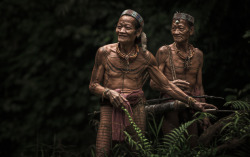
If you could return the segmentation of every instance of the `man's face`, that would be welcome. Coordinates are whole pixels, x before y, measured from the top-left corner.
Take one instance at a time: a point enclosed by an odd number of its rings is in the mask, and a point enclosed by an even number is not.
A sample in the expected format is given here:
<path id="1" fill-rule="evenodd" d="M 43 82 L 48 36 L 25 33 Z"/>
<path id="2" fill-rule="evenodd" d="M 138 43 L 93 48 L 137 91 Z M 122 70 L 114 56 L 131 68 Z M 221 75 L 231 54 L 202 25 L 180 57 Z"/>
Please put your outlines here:
<path id="1" fill-rule="evenodd" d="M 125 16 L 120 17 L 120 18 L 117 24 L 116 29 L 116 33 L 118 37 L 118 42 L 123 43 L 134 43 L 134 42 L 136 38 L 137 32 L 135 28 L 135 22 L 136 22 L 134 18 L 133 17 L 124 15 Z"/>
<path id="2" fill-rule="evenodd" d="M 177 21 L 175 18 L 172 22 L 172 27 L 171 31 L 173 38 L 176 43 L 180 43 L 188 41 L 188 40 L 190 36 L 193 32 L 193 28 L 189 28 L 188 23 L 186 20 L 180 19 Z"/>

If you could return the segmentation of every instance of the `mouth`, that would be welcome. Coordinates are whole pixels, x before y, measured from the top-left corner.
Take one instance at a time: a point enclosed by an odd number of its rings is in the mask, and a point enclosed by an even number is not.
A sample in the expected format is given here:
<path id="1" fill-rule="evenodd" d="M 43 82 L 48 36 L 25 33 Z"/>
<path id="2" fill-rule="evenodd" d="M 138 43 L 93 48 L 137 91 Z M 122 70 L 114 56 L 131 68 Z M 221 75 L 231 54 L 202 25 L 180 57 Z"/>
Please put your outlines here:
<path id="1" fill-rule="evenodd" d="M 182 38 L 182 36 L 174 36 L 172 37 L 176 40 L 181 40 Z"/>
<path id="2" fill-rule="evenodd" d="M 126 38 L 128 36 L 124 35 L 118 35 L 119 38 Z"/>
<path id="3" fill-rule="evenodd" d="M 174 38 L 182 38 L 182 36 L 181 36 L 177 35 L 179 36 L 174 36 Z"/>

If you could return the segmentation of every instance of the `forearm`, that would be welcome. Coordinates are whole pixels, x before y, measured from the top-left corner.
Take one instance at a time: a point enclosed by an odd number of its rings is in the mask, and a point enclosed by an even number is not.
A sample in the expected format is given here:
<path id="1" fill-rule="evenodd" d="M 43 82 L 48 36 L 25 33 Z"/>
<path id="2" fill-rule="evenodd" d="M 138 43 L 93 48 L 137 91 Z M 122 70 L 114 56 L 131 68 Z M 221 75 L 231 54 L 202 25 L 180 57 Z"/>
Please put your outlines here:
<path id="1" fill-rule="evenodd" d="M 171 82 L 169 82 L 170 91 L 169 89 L 165 91 L 166 93 L 175 99 L 176 99 L 183 102 L 184 103 L 188 103 L 188 97 L 190 97 L 186 94 L 179 88 Z"/>
<path id="2" fill-rule="evenodd" d="M 152 81 L 153 81 L 155 85 L 154 86 L 158 91 L 163 92 L 168 94 L 175 99 L 182 101 L 184 103 L 188 103 L 188 95 L 186 94 L 179 88 L 171 82 L 157 69 L 152 69 L 155 71 L 152 71 L 151 75 Z"/>
<path id="3" fill-rule="evenodd" d="M 102 86 L 98 83 L 90 83 L 89 85 L 89 89 L 91 93 L 101 97 L 102 95 L 103 97 L 103 92 L 105 91 L 105 87 Z"/>

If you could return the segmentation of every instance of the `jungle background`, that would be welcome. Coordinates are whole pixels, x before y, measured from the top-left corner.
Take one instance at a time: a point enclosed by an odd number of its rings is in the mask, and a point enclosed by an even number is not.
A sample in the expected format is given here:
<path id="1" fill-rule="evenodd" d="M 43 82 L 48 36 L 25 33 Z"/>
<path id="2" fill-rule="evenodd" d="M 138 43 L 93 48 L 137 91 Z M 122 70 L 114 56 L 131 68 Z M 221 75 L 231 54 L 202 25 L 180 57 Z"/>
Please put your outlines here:
<path id="1" fill-rule="evenodd" d="M 135 10 L 141 14 L 145 22 L 144 30 L 148 38 L 148 50 L 155 54 L 159 47 L 173 42 L 170 32 L 172 16 L 177 11 L 189 13 L 195 17 L 195 33 L 190 42 L 204 52 L 203 83 L 206 94 L 223 97 L 236 96 L 241 91 L 250 89 L 250 72 L 249 68 L 250 50 L 250 0 L 214 0 L 206 1 L 196 0 L 182 1 L 168 0 L 164 1 L 130 0 L 122 1 L 108 0 L 104 1 L 90 0 L 45 0 L 41 1 L 29 0 L 1 0 L 0 5 L 1 22 L 0 27 L 0 88 L 0 157 L 34 157 L 50 155 L 58 151 L 67 156 L 84 156 L 95 143 L 96 133 L 96 128 L 91 125 L 91 117 L 87 114 L 99 110 L 98 97 L 90 93 L 88 87 L 93 66 L 95 54 L 98 48 L 106 44 L 116 42 L 115 26 L 122 11 L 129 8 Z M 147 82 L 144 89 L 148 99 L 157 98 L 158 93 L 150 89 Z"/>

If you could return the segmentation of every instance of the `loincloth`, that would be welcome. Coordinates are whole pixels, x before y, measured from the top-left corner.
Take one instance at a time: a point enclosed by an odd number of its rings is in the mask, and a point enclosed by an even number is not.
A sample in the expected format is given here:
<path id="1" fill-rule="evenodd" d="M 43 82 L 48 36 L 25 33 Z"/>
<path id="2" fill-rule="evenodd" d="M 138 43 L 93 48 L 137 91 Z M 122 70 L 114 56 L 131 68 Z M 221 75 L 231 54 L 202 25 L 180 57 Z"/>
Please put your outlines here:
<path id="1" fill-rule="evenodd" d="M 122 109 L 113 107 L 112 116 L 112 140 L 117 141 L 124 141 L 125 137 L 123 132 L 130 124 L 130 123 L 127 116 L 123 110 Z M 115 90 L 128 100 L 124 106 L 127 110 L 132 118 L 133 118 L 133 111 L 135 111 L 136 113 L 137 108 L 144 104 L 145 102 L 144 92 L 141 90 L 135 90 L 128 94 L 122 94 L 120 89 Z M 105 99 L 103 100 L 105 101 L 101 102 L 101 105 L 107 105 L 112 106 L 112 105 L 109 100 Z"/>

